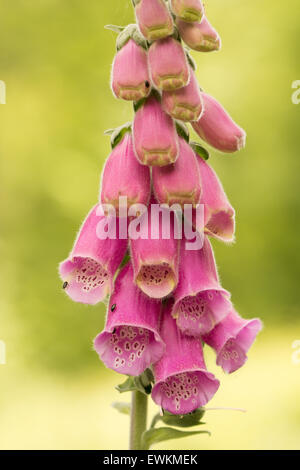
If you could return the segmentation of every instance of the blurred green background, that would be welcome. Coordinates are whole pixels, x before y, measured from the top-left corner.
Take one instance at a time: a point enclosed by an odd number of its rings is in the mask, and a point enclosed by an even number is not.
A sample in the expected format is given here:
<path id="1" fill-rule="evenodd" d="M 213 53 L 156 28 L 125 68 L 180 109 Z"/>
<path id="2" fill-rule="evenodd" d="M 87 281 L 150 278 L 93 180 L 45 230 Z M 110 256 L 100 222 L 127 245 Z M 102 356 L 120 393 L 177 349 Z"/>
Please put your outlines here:
<path id="1" fill-rule="evenodd" d="M 57 272 L 58 262 L 67 256 L 80 223 L 98 197 L 100 172 L 110 149 L 109 140 L 102 132 L 132 119 L 132 105 L 113 99 L 109 87 L 110 69 L 115 49 L 115 34 L 104 29 L 105 24 L 126 24 L 134 19 L 130 0 L 0 0 L 0 80 L 6 81 L 7 105 L 0 105 L 0 248 L 1 252 L 0 337 L 7 347 L 7 365 L 0 365 L 0 449 L 7 449 L 91 449 L 123 449 L 127 448 L 128 418 L 111 409 L 110 402 L 120 399 L 113 387 L 123 379 L 118 374 L 105 369 L 92 349 L 92 340 L 102 328 L 105 310 L 103 306 L 89 307 L 73 303 L 63 294 Z M 228 411 L 208 411 L 205 420 L 212 435 L 168 442 L 155 448 L 210 449 L 259 449 L 300 448 L 300 365 L 292 362 L 292 343 L 300 338 L 299 291 L 300 246 L 299 133 L 300 105 L 291 104 L 292 82 L 300 78 L 300 13 L 298 0 L 289 0 L 284 6 L 280 0 L 207 0 L 207 16 L 222 36 L 223 50 L 216 54 L 193 54 L 198 66 L 197 75 L 203 88 L 218 99 L 248 133 L 247 149 L 233 156 L 212 152 L 211 163 L 218 173 L 237 212 L 237 243 L 228 247 L 214 242 L 219 269 L 224 286 L 232 292 L 235 305 L 244 317 L 262 317 L 265 327 L 250 354 L 249 364 L 229 378 L 214 366 L 214 354 L 208 353 L 207 363 L 222 381 L 222 387 L 208 406 L 245 408 L 247 413 Z"/>

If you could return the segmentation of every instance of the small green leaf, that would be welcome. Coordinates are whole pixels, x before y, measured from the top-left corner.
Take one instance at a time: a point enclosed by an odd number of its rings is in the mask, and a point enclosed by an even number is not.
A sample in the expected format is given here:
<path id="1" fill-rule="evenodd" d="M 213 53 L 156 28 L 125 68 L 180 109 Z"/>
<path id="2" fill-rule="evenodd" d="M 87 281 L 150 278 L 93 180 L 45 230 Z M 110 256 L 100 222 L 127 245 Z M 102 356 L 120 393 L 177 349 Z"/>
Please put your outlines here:
<path id="1" fill-rule="evenodd" d="M 130 254 L 127 252 L 124 257 L 121 263 L 119 268 L 122 269 L 130 260 Z"/>
<path id="2" fill-rule="evenodd" d="M 137 388 L 134 382 L 134 377 L 128 377 L 125 381 L 124 383 L 120 384 L 115 387 L 120 393 L 123 393 L 137 390 Z"/>
<path id="3" fill-rule="evenodd" d="M 132 39 L 139 45 L 146 49 L 148 48 L 148 44 L 146 40 L 142 34 L 141 34 L 137 25 L 135 24 L 130 24 L 123 28 L 123 29 L 119 34 L 117 38 L 116 44 L 117 50 L 118 51 L 124 47 L 130 39 Z"/>
<path id="4" fill-rule="evenodd" d="M 151 394 L 152 388 L 152 382 L 154 382 L 154 379 L 152 371 L 150 369 L 146 369 L 140 376 L 134 378 L 134 382 L 138 390 L 147 395 Z"/>
<path id="5" fill-rule="evenodd" d="M 144 373 L 137 377 L 128 376 L 128 377 L 124 383 L 116 386 L 115 388 L 121 393 L 129 392 L 138 390 L 139 391 L 147 395 L 151 394 L 152 388 L 152 384 L 150 383 L 154 381 L 154 380 L 152 372 L 149 368 Z"/>
<path id="6" fill-rule="evenodd" d="M 174 25 L 174 30 L 172 36 L 174 39 L 180 42 L 181 42 L 181 38 L 177 27 L 178 26 Z M 175 18 L 174 19 L 176 18 L 175 15 L 171 15 Z"/>
<path id="7" fill-rule="evenodd" d="M 143 98 L 138 101 L 135 101 L 133 104 L 133 108 L 135 113 L 143 106 L 146 100 L 146 98 Z"/>
<path id="8" fill-rule="evenodd" d="M 191 142 L 190 144 L 194 151 L 204 160 L 208 160 L 210 156 L 210 153 L 203 147 L 200 144 L 196 142 Z"/>
<path id="9" fill-rule="evenodd" d="M 149 368 L 148 367 L 140 376 L 141 381 L 144 385 L 148 385 L 155 382 L 154 376 L 152 370 Z"/>
<path id="10" fill-rule="evenodd" d="M 165 411 L 163 416 L 161 418 L 165 425 L 166 424 L 170 426 L 181 427 L 191 427 L 199 425 L 206 424 L 201 422 L 201 420 L 205 413 L 205 410 L 204 410 L 200 408 L 199 409 L 192 413 L 184 415 L 174 415 L 166 411 Z"/>
<path id="11" fill-rule="evenodd" d="M 189 142 L 189 130 L 185 123 L 181 121 L 177 120 L 175 120 L 176 129 L 179 136 L 183 138 L 188 144 Z"/>
<path id="12" fill-rule="evenodd" d="M 115 130 L 116 129 L 106 129 L 108 130 L 104 131 L 104 135 L 108 135 L 108 136 L 112 135 Z"/>
<path id="13" fill-rule="evenodd" d="M 163 415 L 158 414 L 153 418 L 152 422 L 151 427 L 154 427 L 158 421 L 162 421 L 165 424 L 170 425 L 168 426 L 182 427 L 186 428 L 206 424 L 201 421 L 205 413 L 205 409 L 199 408 L 193 412 L 185 415 L 175 415 L 166 411 L 164 411 Z"/>
<path id="14" fill-rule="evenodd" d="M 145 450 L 149 449 L 152 445 L 168 440 L 181 438 L 188 437 L 199 434 L 206 434 L 210 435 L 209 431 L 181 431 L 171 428 L 165 427 L 160 428 L 153 428 L 143 433 L 142 438 L 142 445 Z"/>
<path id="15" fill-rule="evenodd" d="M 160 102 L 161 100 L 161 96 L 159 92 L 156 89 L 152 88 L 150 95 L 149 94 L 148 98 L 143 98 L 140 100 L 133 103 L 134 112 L 136 112 L 143 106 L 147 99 L 151 98 L 149 97 L 154 97 L 156 100 Z"/>
<path id="16" fill-rule="evenodd" d="M 108 24 L 109 25 L 105 25 L 105 29 L 106 29 L 110 30 L 119 34 L 121 32 L 126 28 L 124 26 L 120 26 L 116 25 Z"/>
<path id="17" fill-rule="evenodd" d="M 127 123 L 115 129 L 111 135 L 111 146 L 113 150 L 122 140 L 124 136 L 127 132 L 131 132 L 131 128 L 132 126 L 131 122 L 127 122 Z"/>
<path id="18" fill-rule="evenodd" d="M 122 402 L 113 402 L 111 406 L 122 414 L 130 415 L 131 407 L 130 403 Z"/>
<path id="19" fill-rule="evenodd" d="M 188 49 L 186 48 L 185 47 L 185 51 L 187 59 L 187 60 L 189 64 L 194 71 L 196 70 L 196 63 L 192 57 L 191 56 Z"/>

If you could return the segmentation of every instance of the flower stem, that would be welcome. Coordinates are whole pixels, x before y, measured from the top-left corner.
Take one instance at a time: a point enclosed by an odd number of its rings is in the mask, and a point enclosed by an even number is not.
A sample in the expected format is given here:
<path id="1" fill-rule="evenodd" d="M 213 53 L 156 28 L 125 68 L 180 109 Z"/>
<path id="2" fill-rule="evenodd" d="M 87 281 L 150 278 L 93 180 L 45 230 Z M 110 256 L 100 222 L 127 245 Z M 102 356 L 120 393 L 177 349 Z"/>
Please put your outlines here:
<path id="1" fill-rule="evenodd" d="M 143 450 L 142 447 L 141 438 L 143 433 L 146 429 L 147 421 L 147 404 L 148 396 L 144 394 L 139 391 L 133 391 L 132 394 L 131 412 L 130 419 L 130 441 L 129 446 L 130 450 Z"/>

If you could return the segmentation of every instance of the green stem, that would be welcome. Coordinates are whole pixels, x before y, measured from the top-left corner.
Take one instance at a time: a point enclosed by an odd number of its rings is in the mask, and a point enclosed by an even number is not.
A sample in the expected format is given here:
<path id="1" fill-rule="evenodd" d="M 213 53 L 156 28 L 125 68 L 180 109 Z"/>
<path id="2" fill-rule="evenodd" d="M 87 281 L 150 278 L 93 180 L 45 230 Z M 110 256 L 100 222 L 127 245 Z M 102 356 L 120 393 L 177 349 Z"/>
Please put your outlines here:
<path id="1" fill-rule="evenodd" d="M 144 394 L 139 391 L 133 391 L 132 394 L 131 412 L 130 419 L 130 450 L 142 450 L 141 438 L 143 433 L 146 429 L 147 421 L 147 403 L 148 397 Z"/>

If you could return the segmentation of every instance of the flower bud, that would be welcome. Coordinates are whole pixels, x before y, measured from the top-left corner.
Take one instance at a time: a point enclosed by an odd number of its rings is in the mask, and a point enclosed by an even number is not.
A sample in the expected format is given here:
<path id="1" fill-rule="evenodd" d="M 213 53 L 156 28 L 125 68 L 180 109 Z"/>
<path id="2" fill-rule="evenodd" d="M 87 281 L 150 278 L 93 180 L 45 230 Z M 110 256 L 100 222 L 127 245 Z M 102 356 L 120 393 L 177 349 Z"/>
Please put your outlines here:
<path id="1" fill-rule="evenodd" d="M 59 271 L 64 284 L 65 291 L 72 300 L 87 304 L 95 304 L 103 300 L 111 292 L 115 273 L 125 255 L 127 248 L 127 240 L 111 239 L 102 239 L 97 236 L 97 225 L 107 218 L 103 216 L 100 206 L 96 204 L 90 212 L 84 222 L 80 230 L 71 253 L 67 259 L 59 265 Z"/>
<path id="2" fill-rule="evenodd" d="M 199 87 L 193 70 L 190 67 L 190 81 L 188 85 L 179 89 L 171 91 L 163 91 L 162 98 L 162 105 L 163 109 L 175 119 L 178 119 L 184 121 L 196 121 L 200 118 L 203 108 L 201 96 Z"/>
<path id="3" fill-rule="evenodd" d="M 192 124 L 194 129 L 203 140 L 213 147 L 225 153 L 232 153 L 241 149 L 245 146 L 246 136 L 246 132 L 236 124 L 225 110 L 213 97 L 205 93 L 201 93 L 202 98 L 205 111 L 198 121 Z"/>
<path id="4" fill-rule="evenodd" d="M 149 168 L 139 163 L 136 159 L 133 146 L 131 133 L 126 133 L 121 142 L 113 149 L 105 164 L 102 175 L 101 194 L 101 200 L 102 204 L 111 204 L 116 210 L 116 214 L 119 215 L 119 197 L 127 197 L 127 205 L 138 204 L 148 205 L 151 191 L 151 185 L 150 172 Z"/>
<path id="5" fill-rule="evenodd" d="M 144 293 L 150 297 L 158 299 L 165 297 L 171 293 L 177 285 L 178 281 L 179 247 L 179 240 L 175 238 L 175 230 L 178 230 L 176 216 L 173 211 L 170 211 L 166 208 L 160 208 L 154 199 L 152 199 L 147 212 L 143 215 L 142 226 L 142 232 L 140 238 L 130 239 L 130 244 L 131 254 L 134 271 L 134 278 L 137 285 Z"/>
<path id="6" fill-rule="evenodd" d="M 210 332 L 229 312 L 232 306 L 230 300 L 230 294 L 221 287 L 218 276 L 213 252 L 209 240 L 205 236 L 203 248 L 197 251 L 185 249 L 185 240 L 182 240 L 179 273 L 179 282 L 174 294 L 175 303 L 172 312 L 173 317 L 177 319 L 177 324 L 179 328 L 184 334 L 197 337 Z"/>
<path id="7" fill-rule="evenodd" d="M 226 195 L 220 180 L 212 168 L 201 158 L 197 157 L 197 161 L 199 166 L 202 185 L 202 194 L 200 203 L 204 205 L 204 217 L 205 233 L 222 241 L 227 242 L 231 242 L 234 240 L 235 228 L 235 212 Z M 202 227 L 198 228 L 201 230 Z"/>
<path id="8" fill-rule="evenodd" d="M 161 303 L 145 296 L 135 285 L 133 281 L 133 272 L 131 264 L 127 264 L 121 271 L 116 280 L 114 290 L 109 303 L 106 325 L 104 331 L 95 338 L 94 345 L 95 349 L 106 366 L 120 373 L 136 376 L 141 374 L 162 356 L 165 346 L 159 334 L 159 322 L 161 307 Z"/>
<path id="9" fill-rule="evenodd" d="M 232 373 L 244 365 L 247 359 L 247 353 L 254 341 L 257 335 L 262 328 L 262 324 L 259 319 L 247 320 L 241 318 L 233 309 L 220 324 L 218 324 L 210 334 L 203 337 L 203 340 L 216 351 L 217 357 L 217 365 L 221 366 L 226 373 Z"/>
<path id="10" fill-rule="evenodd" d="M 213 374 L 207 371 L 203 355 L 201 340 L 183 335 L 177 328 L 175 320 L 171 317 L 172 301 L 169 299 L 162 313 L 161 328 L 160 334 L 166 345 L 166 349 L 165 353 L 161 358 L 153 367 L 155 379 L 155 384 L 152 391 L 152 397 L 155 403 L 165 410 L 177 415 L 187 414 L 207 404 L 218 390 L 220 384 Z"/>
<path id="11" fill-rule="evenodd" d="M 202 52 L 208 52 L 220 50 L 221 46 L 221 40 L 219 35 L 209 22 L 205 16 L 200 23 L 189 23 L 180 19 L 176 19 L 176 24 L 179 32 L 182 39 L 191 49 Z"/>
<path id="12" fill-rule="evenodd" d="M 164 112 L 160 104 L 154 96 L 150 96 L 136 113 L 133 125 L 133 135 L 135 152 L 138 159 L 143 165 L 154 165 L 163 166 L 175 162 L 178 156 L 178 137 L 174 122 L 170 116 Z"/>
<path id="13" fill-rule="evenodd" d="M 149 95 L 151 90 L 147 59 L 147 54 L 144 48 L 137 44 L 133 39 L 129 39 L 127 43 L 118 51 L 115 57 L 112 68 L 112 89 L 116 97 L 120 99 L 137 101 Z"/>
<path id="14" fill-rule="evenodd" d="M 141 32 L 148 41 L 154 41 L 163 38 L 172 34 L 174 27 L 172 17 L 164 0 L 135 0 L 135 11 L 138 24 Z"/>
<path id="15" fill-rule="evenodd" d="M 166 204 L 170 206 L 174 204 L 180 204 L 183 209 L 186 203 L 195 206 L 200 202 L 201 186 L 200 174 L 196 156 L 190 146 L 183 138 L 179 138 L 179 156 L 174 164 L 162 167 L 154 167 L 152 170 L 152 175 L 153 189 L 157 199 L 162 204 Z"/>
<path id="16" fill-rule="evenodd" d="M 178 17 L 188 22 L 200 21 L 204 13 L 204 8 L 200 0 L 171 0 L 171 8 L 173 13 Z"/>
<path id="17" fill-rule="evenodd" d="M 168 37 L 168 38 L 157 41 L 151 44 L 148 54 L 149 67 L 152 81 L 157 88 L 161 90 L 173 90 L 187 85 L 189 78 L 189 68 L 184 50 L 179 41 L 178 41 L 172 37 Z"/>

